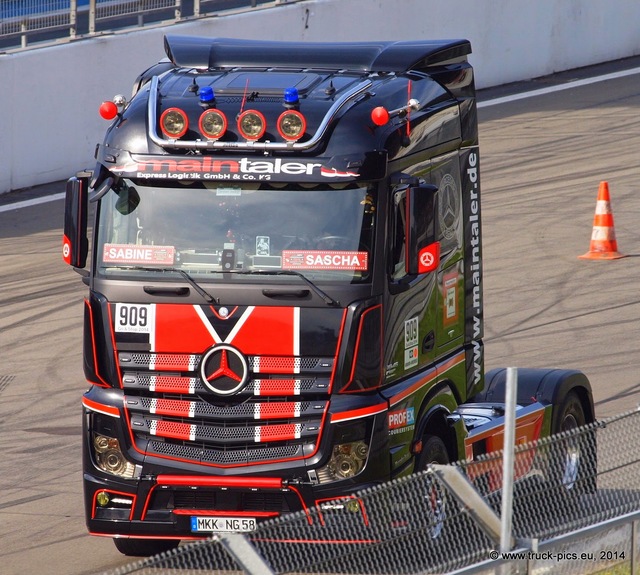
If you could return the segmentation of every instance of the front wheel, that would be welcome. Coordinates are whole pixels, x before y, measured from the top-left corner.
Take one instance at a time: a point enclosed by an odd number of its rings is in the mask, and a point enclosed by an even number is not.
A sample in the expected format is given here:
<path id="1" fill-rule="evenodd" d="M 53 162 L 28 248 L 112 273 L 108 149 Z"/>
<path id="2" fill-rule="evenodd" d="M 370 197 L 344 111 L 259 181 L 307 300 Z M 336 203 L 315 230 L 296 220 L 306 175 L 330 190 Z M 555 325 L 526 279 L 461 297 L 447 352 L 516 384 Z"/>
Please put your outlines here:
<path id="1" fill-rule="evenodd" d="M 127 556 L 147 557 L 155 555 L 175 549 L 179 544 L 180 540 L 164 539 L 146 539 L 124 538 L 113 538 L 114 543 L 119 552 Z"/>

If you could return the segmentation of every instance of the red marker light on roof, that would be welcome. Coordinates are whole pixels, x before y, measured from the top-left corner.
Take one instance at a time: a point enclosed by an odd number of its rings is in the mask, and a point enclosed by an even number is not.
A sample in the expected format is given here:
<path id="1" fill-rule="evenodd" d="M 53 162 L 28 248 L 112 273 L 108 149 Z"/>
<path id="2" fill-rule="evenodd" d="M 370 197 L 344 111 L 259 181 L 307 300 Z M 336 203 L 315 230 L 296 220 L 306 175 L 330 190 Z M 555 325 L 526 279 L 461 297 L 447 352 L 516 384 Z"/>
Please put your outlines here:
<path id="1" fill-rule="evenodd" d="M 106 120 L 113 120 L 117 116 L 118 112 L 118 108 L 114 102 L 110 101 L 105 101 L 100 105 L 99 112 L 101 117 Z"/>
<path id="2" fill-rule="evenodd" d="M 371 118 L 373 122 L 376 126 L 382 126 L 389 122 L 389 113 L 382 105 L 373 109 L 371 113 Z"/>

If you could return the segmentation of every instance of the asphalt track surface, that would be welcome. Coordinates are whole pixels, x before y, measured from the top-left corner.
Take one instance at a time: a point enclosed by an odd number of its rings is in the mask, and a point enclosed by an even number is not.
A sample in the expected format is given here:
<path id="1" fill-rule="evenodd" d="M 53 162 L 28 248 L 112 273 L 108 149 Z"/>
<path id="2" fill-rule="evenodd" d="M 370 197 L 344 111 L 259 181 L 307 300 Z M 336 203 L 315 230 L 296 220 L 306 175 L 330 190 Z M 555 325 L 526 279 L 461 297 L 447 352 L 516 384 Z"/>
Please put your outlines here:
<path id="1" fill-rule="evenodd" d="M 640 226 L 640 60 L 635 59 L 480 93 L 480 125 L 483 202 L 486 367 L 561 367 L 582 369 L 592 382 L 599 419 L 636 408 L 640 400 L 639 342 L 640 338 Z M 84 287 L 79 276 L 63 264 L 61 257 L 62 199 L 32 203 L 33 199 L 59 197 L 65 186 L 60 182 L 0 196 L 0 522 L 0 574 L 76 575 L 102 573 L 132 562 L 118 553 L 110 539 L 88 536 L 84 522 L 81 475 L 81 396 L 86 386 L 82 373 L 81 340 Z M 578 260 L 578 256 L 588 252 L 599 182 L 608 181 L 619 250 L 628 257 L 611 261 Z M 590 83 L 590 79 L 622 70 L 635 71 Z M 526 97 L 511 99 L 513 93 L 528 93 Z"/>

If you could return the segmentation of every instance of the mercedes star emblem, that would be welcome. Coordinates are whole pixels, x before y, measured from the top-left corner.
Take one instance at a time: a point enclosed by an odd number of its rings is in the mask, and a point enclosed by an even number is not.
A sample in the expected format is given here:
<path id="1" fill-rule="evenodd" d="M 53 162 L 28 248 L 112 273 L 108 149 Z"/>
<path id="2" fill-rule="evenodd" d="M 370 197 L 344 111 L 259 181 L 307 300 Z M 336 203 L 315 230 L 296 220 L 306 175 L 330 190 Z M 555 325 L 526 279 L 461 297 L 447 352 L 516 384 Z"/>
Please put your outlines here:
<path id="1" fill-rule="evenodd" d="M 246 358 L 235 348 L 226 344 L 219 344 L 209 349 L 203 356 L 200 367 L 200 374 L 205 387 L 214 393 L 221 395 L 231 395 L 237 393 L 247 384 L 249 371 Z"/>

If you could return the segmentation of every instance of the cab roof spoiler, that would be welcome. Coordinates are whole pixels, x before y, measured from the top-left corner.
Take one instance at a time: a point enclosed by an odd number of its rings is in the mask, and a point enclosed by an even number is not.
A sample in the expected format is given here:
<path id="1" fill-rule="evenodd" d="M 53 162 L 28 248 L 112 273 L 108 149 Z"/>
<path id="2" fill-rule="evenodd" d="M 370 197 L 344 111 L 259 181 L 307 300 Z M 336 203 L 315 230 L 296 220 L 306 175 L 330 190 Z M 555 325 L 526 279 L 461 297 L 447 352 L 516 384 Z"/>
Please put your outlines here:
<path id="1" fill-rule="evenodd" d="M 177 35 L 165 35 L 164 42 L 166 54 L 174 65 L 181 68 L 212 69 L 247 67 L 257 68 L 266 67 L 297 69 L 319 69 L 342 70 L 373 73 L 382 72 L 428 71 L 429 67 L 465 61 L 471 52 L 471 43 L 465 39 L 410 41 L 355 42 L 290 42 L 197 37 Z"/>

